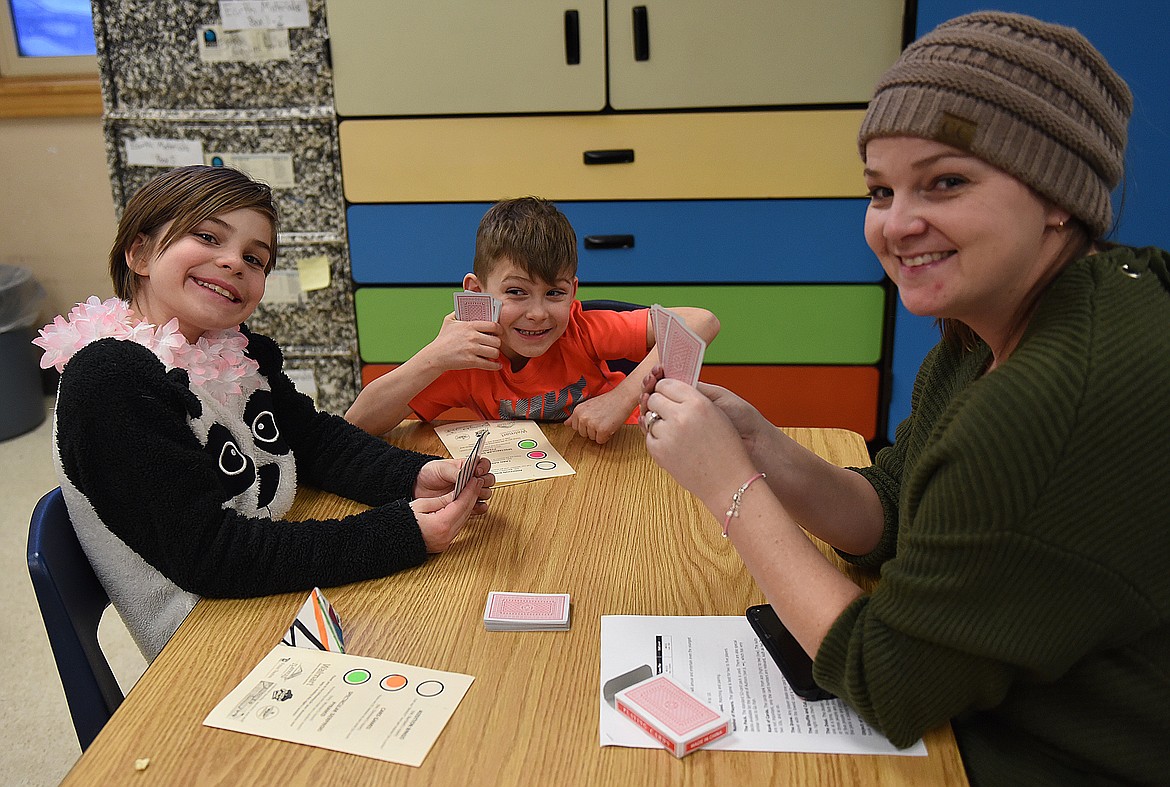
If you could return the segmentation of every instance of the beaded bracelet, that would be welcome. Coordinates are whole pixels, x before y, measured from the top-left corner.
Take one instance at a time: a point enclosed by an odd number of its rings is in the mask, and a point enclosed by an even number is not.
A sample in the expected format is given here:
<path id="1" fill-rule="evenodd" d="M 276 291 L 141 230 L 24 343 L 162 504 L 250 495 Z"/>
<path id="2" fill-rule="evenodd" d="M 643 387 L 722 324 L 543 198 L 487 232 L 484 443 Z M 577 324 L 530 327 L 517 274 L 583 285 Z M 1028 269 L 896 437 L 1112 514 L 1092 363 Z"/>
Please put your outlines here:
<path id="1" fill-rule="evenodd" d="M 730 522 L 733 517 L 739 518 L 739 510 L 742 497 L 751 484 L 757 480 L 766 478 L 766 474 L 762 472 L 758 472 L 741 485 L 733 494 L 731 505 L 727 511 L 722 533 L 723 537 L 727 539 Z"/>

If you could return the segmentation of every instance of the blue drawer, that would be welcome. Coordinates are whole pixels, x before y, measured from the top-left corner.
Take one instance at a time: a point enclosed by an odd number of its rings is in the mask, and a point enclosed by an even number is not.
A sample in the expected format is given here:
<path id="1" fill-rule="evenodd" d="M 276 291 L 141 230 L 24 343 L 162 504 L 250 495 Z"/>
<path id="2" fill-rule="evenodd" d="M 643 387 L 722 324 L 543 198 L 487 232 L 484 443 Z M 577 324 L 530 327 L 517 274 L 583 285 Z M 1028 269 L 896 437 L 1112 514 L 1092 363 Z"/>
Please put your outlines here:
<path id="1" fill-rule="evenodd" d="M 726 200 L 558 203 L 578 234 L 580 258 L 578 276 L 584 283 L 865 283 L 881 281 L 884 274 L 863 238 L 864 199 Z M 351 204 L 347 214 L 353 280 L 362 284 L 459 284 L 471 267 L 476 229 L 489 203 L 440 203 L 432 204 Z M 594 248 L 594 238 L 631 236 L 631 247 Z"/>

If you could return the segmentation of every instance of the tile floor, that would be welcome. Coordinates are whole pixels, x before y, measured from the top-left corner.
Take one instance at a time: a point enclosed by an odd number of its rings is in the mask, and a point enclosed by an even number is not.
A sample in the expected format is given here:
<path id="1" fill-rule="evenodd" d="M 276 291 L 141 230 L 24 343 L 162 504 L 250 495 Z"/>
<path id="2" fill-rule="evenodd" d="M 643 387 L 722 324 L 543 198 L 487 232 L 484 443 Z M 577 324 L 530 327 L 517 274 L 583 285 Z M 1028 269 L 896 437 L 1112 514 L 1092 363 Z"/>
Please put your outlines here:
<path id="1" fill-rule="evenodd" d="M 4 692 L 3 711 L 0 715 L 0 735 L 6 744 L 0 748 L 0 782 L 16 785 L 58 785 L 81 754 L 27 571 L 26 550 L 30 514 L 39 497 L 57 485 L 50 454 L 52 397 L 46 399 L 46 419 L 37 429 L 0 442 L 0 550 L 0 586 L 7 601 L 3 617 L 3 642 L 7 649 L 3 678 Z M 99 631 L 99 638 L 124 691 L 128 691 L 144 669 L 146 664 L 113 610 L 109 609 Z"/>

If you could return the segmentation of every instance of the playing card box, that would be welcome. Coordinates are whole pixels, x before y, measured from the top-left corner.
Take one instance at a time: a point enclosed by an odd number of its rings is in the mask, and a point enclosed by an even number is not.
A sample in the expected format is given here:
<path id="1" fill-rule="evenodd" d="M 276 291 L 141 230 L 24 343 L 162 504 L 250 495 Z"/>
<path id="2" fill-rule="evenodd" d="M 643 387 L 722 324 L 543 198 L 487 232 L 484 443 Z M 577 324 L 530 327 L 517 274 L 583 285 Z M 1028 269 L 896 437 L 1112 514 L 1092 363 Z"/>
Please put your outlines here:
<path id="1" fill-rule="evenodd" d="M 614 695 L 614 706 L 675 756 L 680 758 L 729 733 L 731 729 L 731 718 L 702 701 L 669 675 L 658 674 L 619 691 Z"/>

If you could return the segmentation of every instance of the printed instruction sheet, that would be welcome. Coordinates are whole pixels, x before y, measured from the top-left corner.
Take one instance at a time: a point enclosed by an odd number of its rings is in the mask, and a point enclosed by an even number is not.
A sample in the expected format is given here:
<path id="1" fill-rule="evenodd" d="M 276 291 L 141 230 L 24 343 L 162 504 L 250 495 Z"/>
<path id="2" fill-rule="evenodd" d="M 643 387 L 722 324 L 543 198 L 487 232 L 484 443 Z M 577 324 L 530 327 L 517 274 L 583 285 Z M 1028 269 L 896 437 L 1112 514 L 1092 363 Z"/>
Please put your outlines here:
<path id="1" fill-rule="evenodd" d="M 277 645 L 228 696 L 215 707 L 203 723 L 208 726 L 324 748 L 419 767 L 474 680 L 471 676 L 422 668 L 379 659 L 291 646 Z"/>
<path id="2" fill-rule="evenodd" d="M 462 422 L 437 426 L 434 431 L 454 458 L 463 458 L 469 455 L 480 431 L 489 430 L 480 454 L 491 460 L 491 472 L 496 476 L 496 486 L 576 474 L 574 470 L 552 445 L 534 420 L 494 420 Z"/>
<path id="3" fill-rule="evenodd" d="M 808 702 L 794 694 L 744 616 L 601 616 L 601 678 L 598 692 L 600 701 L 600 745 L 657 749 L 660 745 L 601 698 L 600 684 L 645 663 L 656 673 L 668 673 L 704 701 L 732 716 L 735 732 L 710 744 L 716 750 L 927 756 L 923 741 L 899 750 L 840 699 Z"/>

